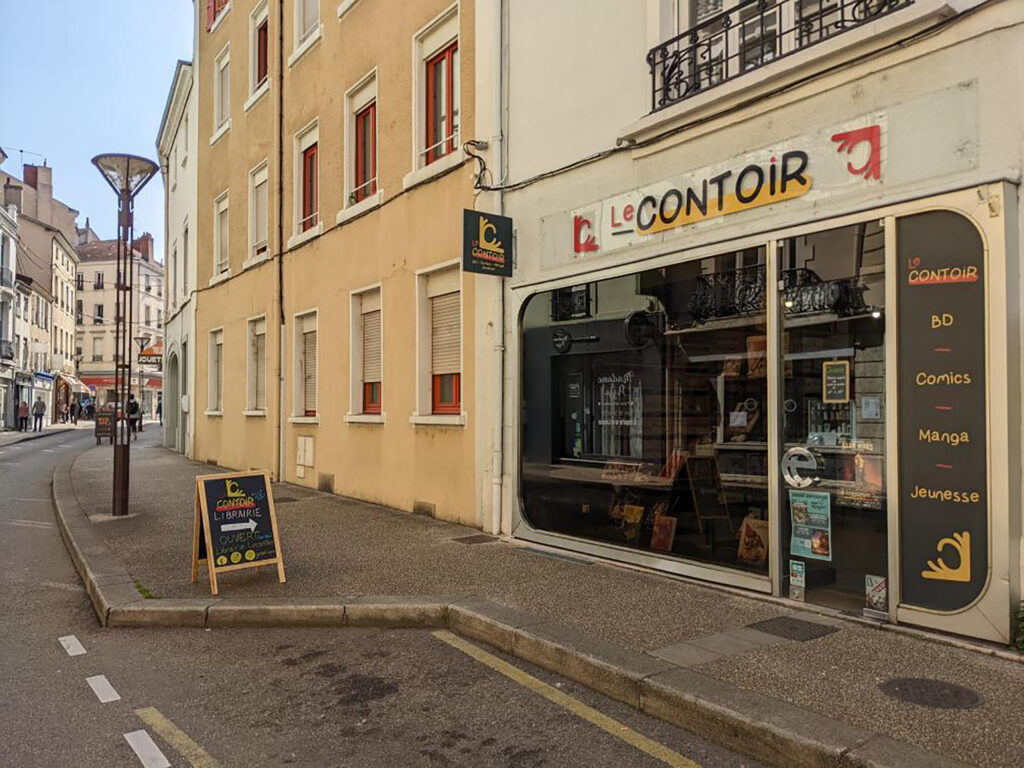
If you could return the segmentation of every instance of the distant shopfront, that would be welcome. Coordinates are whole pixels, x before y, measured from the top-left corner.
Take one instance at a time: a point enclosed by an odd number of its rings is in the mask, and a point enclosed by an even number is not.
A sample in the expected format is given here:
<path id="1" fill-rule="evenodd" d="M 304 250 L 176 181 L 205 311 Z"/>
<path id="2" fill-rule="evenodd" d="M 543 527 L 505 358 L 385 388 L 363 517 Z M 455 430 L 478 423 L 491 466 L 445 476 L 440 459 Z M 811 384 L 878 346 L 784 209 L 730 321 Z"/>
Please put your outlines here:
<path id="1" fill-rule="evenodd" d="M 681 574 L 867 615 L 996 640 L 1010 637 L 1011 534 L 1019 525 L 1019 486 L 1013 486 L 1010 369 L 1017 365 L 1005 278 L 1015 273 L 1017 253 L 1006 254 L 1013 189 L 996 182 L 876 208 L 864 205 L 814 224 L 800 220 L 819 200 L 882 181 L 886 122 L 882 120 L 832 129 L 567 212 L 563 253 L 571 253 L 577 275 L 519 289 L 521 421 L 517 536 Z M 758 222 L 723 246 L 672 247 L 671 235 L 712 219 L 748 215 L 758 208 Z M 641 265 L 601 263 L 591 271 L 587 258 L 614 251 L 625 260 L 656 238 L 664 247 Z M 549 251 L 540 257 L 559 267 L 566 257 Z M 714 241 L 704 233 L 685 242 Z"/>

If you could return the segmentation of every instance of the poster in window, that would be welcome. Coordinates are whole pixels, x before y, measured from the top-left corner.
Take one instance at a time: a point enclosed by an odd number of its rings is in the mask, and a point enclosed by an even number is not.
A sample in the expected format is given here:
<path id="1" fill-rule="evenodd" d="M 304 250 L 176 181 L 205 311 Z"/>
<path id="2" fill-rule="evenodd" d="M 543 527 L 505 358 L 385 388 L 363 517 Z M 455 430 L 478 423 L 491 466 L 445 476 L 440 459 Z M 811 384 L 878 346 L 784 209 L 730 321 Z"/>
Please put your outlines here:
<path id="1" fill-rule="evenodd" d="M 789 490 L 791 517 L 791 536 L 790 553 L 795 556 L 828 561 L 832 561 L 831 541 L 830 493 Z"/>
<path id="2" fill-rule="evenodd" d="M 768 521 L 749 516 L 743 520 L 740 532 L 740 537 L 737 554 L 737 560 L 744 563 L 759 565 L 766 563 L 768 548 Z"/>

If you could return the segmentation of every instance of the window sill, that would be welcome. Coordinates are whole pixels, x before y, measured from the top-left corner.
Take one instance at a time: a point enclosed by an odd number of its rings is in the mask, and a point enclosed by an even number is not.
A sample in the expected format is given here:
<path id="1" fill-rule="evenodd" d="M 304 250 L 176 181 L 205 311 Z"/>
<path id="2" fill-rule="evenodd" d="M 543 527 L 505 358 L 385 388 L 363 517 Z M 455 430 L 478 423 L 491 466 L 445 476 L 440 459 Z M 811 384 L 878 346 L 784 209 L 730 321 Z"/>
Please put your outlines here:
<path id="1" fill-rule="evenodd" d="M 365 213 L 381 205 L 384 198 L 383 190 L 379 189 L 374 195 L 368 197 L 357 203 L 351 204 L 338 212 L 336 219 L 336 223 L 340 225 Z"/>
<path id="2" fill-rule="evenodd" d="M 466 425 L 466 413 L 459 414 L 414 414 L 409 417 L 409 423 L 418 426 L 462 427 Z"/>
<path id="3" fill-rule="evenodd" d="M 267 413 L 266 410 L 243 410 L 242 414 L 246 417 L 266 417 Z"/>
<path id="4" fill-rule="evenodd" d="M 320 416 L 293 416 L 288 418 L 288 422 L 292 424 L 309 425 L 319 425 L 320 421 Z"/>
<path id="5" fill-rule="evenodd" d="M 229 268 L 227 271 L 219 273 L 210 278 L 208 285 L 211 286 L 216 285 L 227 280 L 231 277 L 231 271 Z"/>
<path id="6" fill-rule="evenodd" d="M 377 424 L 384 425 L 386 420 L 384 413 L 376 414 L 354 413 L 349 413 L 344 416 L 345 423 L 362 424 Z"/>
<path id="7" fill-rule="evenodd" d="M 215 130 L 209 141 L 209 145 L 212 146 L 216 144 L 225 134 L 227 134 L 231 127 L 231 118 L 229 117 L 220 127 Z"/>
<path id="8" fill-rule="evenodd" d="M 343 0 L 337 9 L 337 16 L 340 21 L 356 4 L 359 0 Z"/>
<path id="9" fill-rule="evenodd" d="M 264 95 L 270 91 L 271 85 L 271 81 L 269 77 L 258 87 L 246 101 L 243 106 L 243 110 L 246 114 Z"/>
<path id="10" fill-rule="evenodd" d="M 323 31 L 323 25 L 321 22 L 314 31 L 303 41 L 298 45 L 289 57 L 287 64 L 290 69 L 321 39 Z"/>
<path id="11" fill-rule="evenodd" d="M 321 220 L 317 225 L 303 232 L 300 232 L 294 235 L 288 240 L 287 246 L 290 250 L 322 234 L 323 230 L 323 223 Z"/>
<path id="12" fill-rule="evenodd" d="M 223 417 L 223 411 L 219 410 L 206 410 L 203 415 L 210 417 Z"/>
<path id="13" fill-rule="evenodd" d="M 246 260 L 242 263 L 242 269 L 243 271 L 254 267 L 267 261 L 269 257 L 267 251 L 263 254 Z"/>
<path id="14" fill-rule="evenodd" d="M 462 164 L 466 158 L 465 153 L 459 148 L 453 152 L 431 163 L 409 173 L 403 177 L 403 190 L 408 190 L 445 173 Z"/>
<path id="15" fill-rule="evenodd" d="M 229 1 L 221 10 L 214 20 L 209 30 L 209 31 L 212 36 L 220 26 L 230 10 L 232 6 Z"/>

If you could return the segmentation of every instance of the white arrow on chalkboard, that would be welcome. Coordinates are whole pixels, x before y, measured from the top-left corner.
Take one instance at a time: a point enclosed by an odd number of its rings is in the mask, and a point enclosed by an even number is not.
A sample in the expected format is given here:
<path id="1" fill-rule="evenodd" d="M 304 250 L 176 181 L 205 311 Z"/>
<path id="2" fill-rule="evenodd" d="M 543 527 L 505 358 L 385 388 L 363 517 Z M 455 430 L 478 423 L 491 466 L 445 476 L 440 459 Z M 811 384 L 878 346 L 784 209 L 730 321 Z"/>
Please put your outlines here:
<path id="1" fill-rule="evenodd" d="M 226 532 L 229 531 L 243 530 L 248 528 L 250 532 L 256 530 L 257 524 L 255 521 L 251 519 L 244 523 L 237 523 L 222 525 L 221 530 Z"/>

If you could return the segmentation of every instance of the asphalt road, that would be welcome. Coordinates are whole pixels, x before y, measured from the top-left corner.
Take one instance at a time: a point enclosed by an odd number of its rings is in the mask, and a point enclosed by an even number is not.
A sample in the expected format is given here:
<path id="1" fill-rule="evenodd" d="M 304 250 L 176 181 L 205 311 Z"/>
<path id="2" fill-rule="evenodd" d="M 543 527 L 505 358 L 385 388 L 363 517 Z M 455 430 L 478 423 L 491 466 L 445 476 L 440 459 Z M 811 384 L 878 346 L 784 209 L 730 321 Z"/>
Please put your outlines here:
<path id="1" fill-rule="evenodd" d="M 538 668 L 481 646 L 456 647 L 458 640 L 444 633 L 358 629 L 286 630 L 101 630 L 54 525 L 50 486 L 55 465 L 93 444 L 89 433 L 63 433 L 0 449 L 0 720 L 0 766 L 12 768 L 182 766 L 454 766 L 526 768 L 537 766 L 750 766 L 754 763 Z M 86 653 L 70 656 L 58 639 L 73 635 Z M 131 734 L 143 756 L 133 750 L 124 734 Z"/>

